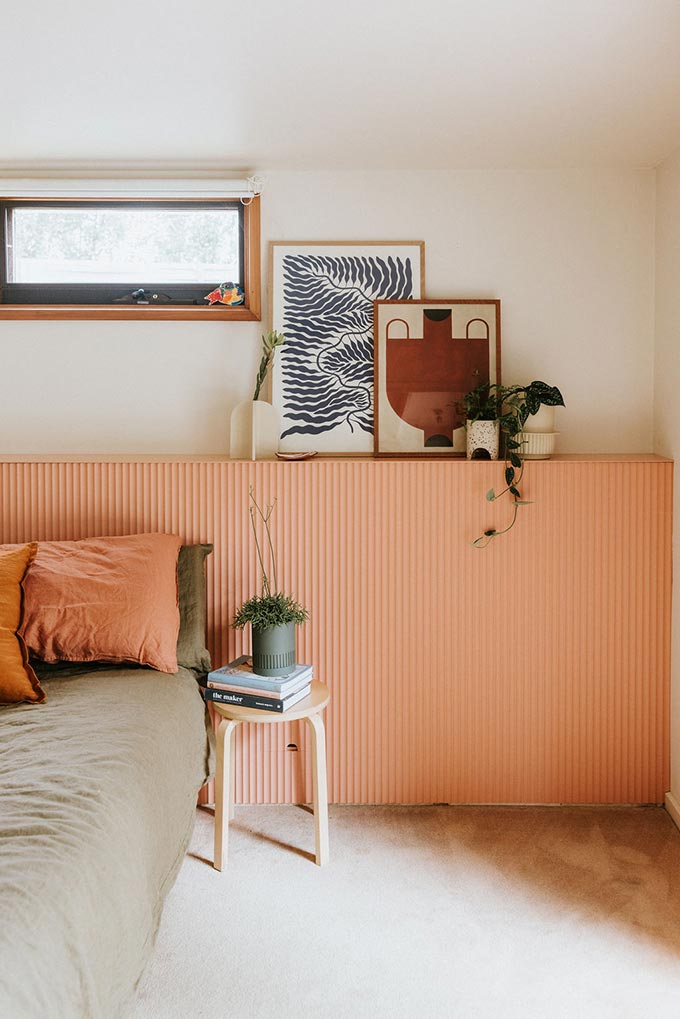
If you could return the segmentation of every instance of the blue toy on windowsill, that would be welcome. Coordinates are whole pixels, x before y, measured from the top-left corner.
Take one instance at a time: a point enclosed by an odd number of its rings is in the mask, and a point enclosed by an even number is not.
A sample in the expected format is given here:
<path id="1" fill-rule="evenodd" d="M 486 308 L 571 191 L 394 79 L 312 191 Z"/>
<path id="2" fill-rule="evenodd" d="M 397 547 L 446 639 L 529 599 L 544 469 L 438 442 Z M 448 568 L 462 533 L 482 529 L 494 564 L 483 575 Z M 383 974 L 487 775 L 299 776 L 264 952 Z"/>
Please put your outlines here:
<path id="1" fill-rule="evenodd" d="M 226 282 L 221 284 L 204 298 L 210 305 L 219 304 L 230 306 L 236 306 L 244 303 L 245 296 L 243 288 L 232 282 Z"/>

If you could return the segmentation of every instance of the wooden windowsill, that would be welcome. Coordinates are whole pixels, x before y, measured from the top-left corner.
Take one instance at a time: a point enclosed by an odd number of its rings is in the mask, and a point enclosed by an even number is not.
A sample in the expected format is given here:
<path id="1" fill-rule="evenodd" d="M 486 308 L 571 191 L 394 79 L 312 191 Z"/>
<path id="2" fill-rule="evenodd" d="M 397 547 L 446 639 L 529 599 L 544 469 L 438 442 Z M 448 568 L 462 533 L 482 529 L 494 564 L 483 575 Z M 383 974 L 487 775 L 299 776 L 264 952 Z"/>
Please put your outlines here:
<path id="1" fill-rule="evenodd" d="M 261 317 L 260 313 L 245 307 L 224 308 L 195 306 L 147 305 L 6 305 L 0 304 L 0 320 L 138 320 L 259 321 Z"/>

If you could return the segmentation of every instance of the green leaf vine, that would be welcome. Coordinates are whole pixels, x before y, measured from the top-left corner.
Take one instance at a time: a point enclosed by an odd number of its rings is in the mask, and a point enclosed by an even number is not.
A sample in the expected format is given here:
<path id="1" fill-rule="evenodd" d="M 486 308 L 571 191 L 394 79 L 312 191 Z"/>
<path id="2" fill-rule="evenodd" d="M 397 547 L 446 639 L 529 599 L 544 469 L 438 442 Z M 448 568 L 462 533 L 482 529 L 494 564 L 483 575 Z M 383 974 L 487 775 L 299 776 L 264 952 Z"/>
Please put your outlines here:
<path id="1" fill-rule="evenodd" d="M 498 421 L 504 442 L 505 458 L 504 475 L 505 487 L 497 494 L 493 488 L 486 492 L 486 501 L 494 502 L 507 494 L 512 497 L 512 515 L 508 525 L 501 529 L 489 528 L 471 543 L 476 548 L 485 548 L 497 537 L 510 531 L 516 523 L 520 506 L 530 505 L 531 501 L 522 499 L 520 490 L 525 468 L 520 437 L 529 416 L 536 414 L 541 406 L 565 406 L 560 389 L 537 380 L 525 386 L 506 387 L 499 384 L 484 384 L 467 394 L 463 401 L 469 421 L 482 420 Z"/>

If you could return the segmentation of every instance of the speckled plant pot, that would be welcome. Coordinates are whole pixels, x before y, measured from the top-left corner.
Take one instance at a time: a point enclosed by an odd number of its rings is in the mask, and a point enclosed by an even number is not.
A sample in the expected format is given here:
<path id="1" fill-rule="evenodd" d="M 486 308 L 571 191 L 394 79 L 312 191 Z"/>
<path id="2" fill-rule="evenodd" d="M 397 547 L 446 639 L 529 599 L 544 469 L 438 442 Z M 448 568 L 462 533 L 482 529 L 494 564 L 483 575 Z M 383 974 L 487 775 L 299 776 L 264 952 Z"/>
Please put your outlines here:
<path id="1" fill-rule="evenodd" d="M 499 452 L 499 422 L 479 420 L 467 423 L 467 459 L 484 459 L 497 460 Z"/>

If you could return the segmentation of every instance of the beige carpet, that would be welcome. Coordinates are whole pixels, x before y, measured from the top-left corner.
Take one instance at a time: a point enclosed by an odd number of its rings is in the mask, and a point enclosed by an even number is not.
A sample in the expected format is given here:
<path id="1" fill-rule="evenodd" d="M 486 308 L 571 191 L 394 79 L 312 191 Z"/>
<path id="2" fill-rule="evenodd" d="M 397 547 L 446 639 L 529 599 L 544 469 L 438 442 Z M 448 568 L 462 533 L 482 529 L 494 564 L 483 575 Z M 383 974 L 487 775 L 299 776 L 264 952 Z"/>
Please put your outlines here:
<path id="1" fill-rule="evenodd" d="M 206 863 L 212 859 L 212 815 L 200 809 L 191 851 L 167 902 L 155 952 L 129 1019 L 187 1019 L 230 1016 L 240 1019 L 451 1017 L 466 1019 L 656 1019 L 680 1016 L 680 834 L 662 809 L 575 808 L 339 807 L 331 808 L 331 863 L 324 869 L 312 864 L 313 817 L 297 807 L 238 807 L 231 834 L 229 867 L 220 875 Z"/>

